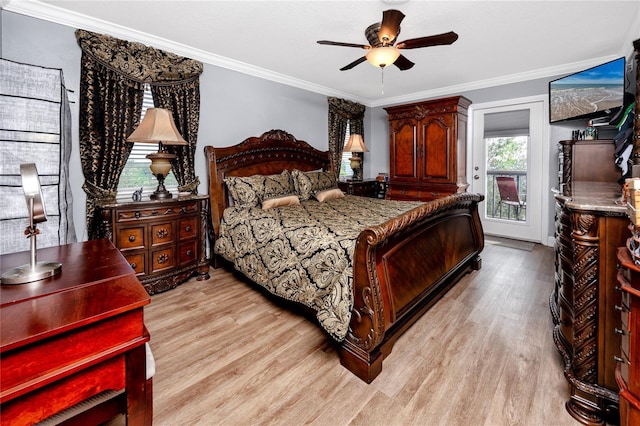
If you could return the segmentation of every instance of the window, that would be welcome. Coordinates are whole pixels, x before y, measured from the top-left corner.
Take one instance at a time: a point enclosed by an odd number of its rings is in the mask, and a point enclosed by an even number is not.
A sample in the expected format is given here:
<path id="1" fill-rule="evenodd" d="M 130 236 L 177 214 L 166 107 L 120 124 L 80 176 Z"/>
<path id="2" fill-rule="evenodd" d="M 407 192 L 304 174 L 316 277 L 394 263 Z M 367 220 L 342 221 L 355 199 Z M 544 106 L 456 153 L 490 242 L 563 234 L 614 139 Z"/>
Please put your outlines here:
<path id="1" fill-rule="evenodd" d="M 353 171 L 350 165 L 350 160 L 352 153 L 343 151 L 342 156 L 339 178 L 349 178 L 353 177 Z M 348 124 L 347 127 L 345 137 L 343 144 L 343 148 L 345 147 L 349 139 L 350 133 L 350 127 Z"/>
<path id="2" fill-rule="evenodd" d="M 130 200 L 134 191 L 143 188 L 143 195 L 152 193 L 156 189 L 158 182 L 149 169 L 151 161 L 145 156 L 158 151 L 158 144 L 134 143 L 133 147 L 118 182 L 117 195 L 117 200 Z M 143 105 L 140 121 L 144 117 L 146 110 L 154 107 L 152 93 L 149 85 L 145 85 Z M 176 193 L 178 185 L 172 170 L 165 180 L 164 184 L 168 191 Z"/>

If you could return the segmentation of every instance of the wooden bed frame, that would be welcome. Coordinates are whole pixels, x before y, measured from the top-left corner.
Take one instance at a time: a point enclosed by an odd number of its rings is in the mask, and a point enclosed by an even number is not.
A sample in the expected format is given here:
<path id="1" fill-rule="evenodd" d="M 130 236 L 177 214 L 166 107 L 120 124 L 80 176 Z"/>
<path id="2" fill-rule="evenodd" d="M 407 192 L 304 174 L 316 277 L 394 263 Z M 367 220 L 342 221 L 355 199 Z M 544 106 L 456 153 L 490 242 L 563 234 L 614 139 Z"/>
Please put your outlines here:
<path id="1" fill-rule="evenodd" d="M 383 359 L 388 356 L 396 339 L 466 274 L 481 267 L 480 253 L 484 246 L 484 236 L 478 213 L 478 204 L 485 198 L 479 194 L 462 193 L 429 202 L 381 225 L 364 229 L 357 238 L 353 269 L 354 304 L 349 331 L 344 341 L 340 343 L 340 363 L 368 384 L 380 373 Z M 223 148 L 205 147 L 208 166 L 211 206 L 210 243 L 213 251 L 213 243 L 218 235 L 221 217 L 230 200 L 222 180 L 226 176 L 242 176 L 279 174 L 283 169 L 308 171 L 319 170 L 333 170 L 333 161 L 328 151 L 320 151 L 282 130 L 272 130 L 258 137 L 251 137 L 237 145 Z M 216 255 L 212 255 L 214 267 L 220 266 Z"/>

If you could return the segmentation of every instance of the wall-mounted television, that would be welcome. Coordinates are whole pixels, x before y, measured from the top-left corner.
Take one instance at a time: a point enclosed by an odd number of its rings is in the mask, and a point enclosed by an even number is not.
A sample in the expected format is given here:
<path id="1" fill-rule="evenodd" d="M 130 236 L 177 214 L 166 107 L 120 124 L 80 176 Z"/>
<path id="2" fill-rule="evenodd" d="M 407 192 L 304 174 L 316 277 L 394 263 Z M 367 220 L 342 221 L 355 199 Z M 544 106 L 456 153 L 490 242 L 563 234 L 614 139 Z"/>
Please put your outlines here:
<path id="1" fill-rule="evenodd" d="M 562 121 L 580 119 L 591 119 L 610 116 L 623 106 L 624 88 L 625 58 L 623 57 L 549 82 L 549 100 L 550 124 Z"/>

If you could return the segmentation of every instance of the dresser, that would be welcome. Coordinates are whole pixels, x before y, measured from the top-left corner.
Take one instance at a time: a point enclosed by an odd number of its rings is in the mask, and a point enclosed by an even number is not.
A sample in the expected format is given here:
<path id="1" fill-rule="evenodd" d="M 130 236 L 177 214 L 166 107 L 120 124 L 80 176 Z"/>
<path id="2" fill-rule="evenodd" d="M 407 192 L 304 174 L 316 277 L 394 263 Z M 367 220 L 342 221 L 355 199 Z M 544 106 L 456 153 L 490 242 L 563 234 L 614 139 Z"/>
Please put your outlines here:
<path id="1" fill-rule="evenodd" d="M 415 200 L 428 201 L 466 190 L 468 183 L 466 177 L 466 149 L 467 115 L 471 101 L 461 96 L 453 97 L 385 108 L 388 114 L 389 126 L 390 164 L 389 181 L 386 198 L 400 200 Z"/>
<path id="2" fill-rule="evenodd" d="M 619 398 L 615 372 L 621 341 L 618 331 L 621 325 L 620 314 L 616 307 L 620 304 L 621 296 L 617 288 L 617 251 L 629 235 L 625 204 L 620 203 L 622 188 L 617 182 L 621 174 L 615 165 L 613 155 L 615 146 L 612 141 L 562 141 L 559 145 L 559 186 L 554 191 L 556 215 L 555 220 L 555 272 L 554 289 L 550 298 L 550 307 L 554 324 L 553 339 L 565 365 L 565 376 L 569 385 L 569 398 L 565 405 L 571 415 L 583 424 L 600 424 L 604 421 L 617 422 Z"/>
<path id="3" fill-rule="evenodd" d="M 173 288 L 196 274 L 198 280 L 209 279 L 209 268 L 206 256 L 206 227 L 208 211 L 208 195 L 194 195 L 166 200 L 152 200 L 137 202 L 123 202 L 101 203 L 97 205 L 100 224 L 99 230 L 100 238 L 109 238 L 122 253 L 149 294 L 153 294 Z"/>
<path id="4" fill-rule="evenodd" d="M 0 286 L 0 375 L 2 379 L 0 389 L 0 425 L 31 425 L 49 418 L 54 425 L 68 418 L 77 424 L 100 424 L 120 414 L 126 414 L 129 425 L 150 425 L 152 417 L 151 382 L 146 377 L 146 358 L 145 343 L 150 339 L 143 320 L 143 308 L 150 302 L 150 298 L 119 251 L 106 238 L 38 250 L 38 261 L 57 261 L 62 263 L 61 272 L 53 277 L 25 284 Z M 3 272 L 15 267 L 30 263 L 30 252 L 1 255 L 0 264 Z"/>
<path id="5" fill-rule="evenodd" d="M 621 303 L 616 307 L 621 316 L 621 327 L 617 330 L 621 337 L 620 356 L 616 358 L 618 362 L 616 373 L 616 378 L 620 391 L 620 426 L 630 426 L 640 424 L 640 298 L 640 267 L 633 262 L 626 247 L 622 247 L 617 250 L 620 269 L 618 275 L 618 281 L 621 294 Z"/>

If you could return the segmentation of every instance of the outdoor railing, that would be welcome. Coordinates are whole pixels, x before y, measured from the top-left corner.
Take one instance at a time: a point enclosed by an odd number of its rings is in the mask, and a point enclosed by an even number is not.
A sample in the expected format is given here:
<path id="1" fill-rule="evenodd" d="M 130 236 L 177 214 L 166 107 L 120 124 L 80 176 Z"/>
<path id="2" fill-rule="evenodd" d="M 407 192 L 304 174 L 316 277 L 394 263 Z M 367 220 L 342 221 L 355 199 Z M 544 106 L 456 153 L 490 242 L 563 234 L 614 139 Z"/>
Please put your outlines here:
<path id="1" fill-rule="evenodd" d="M 521 221 L 526 219 L 526 209 L 521 207 L 516 215 L 517 209 L 513 206 L 502 203 L 498 209 L 496 209 L 500 200 L 500 196 L 496 180 L 496 176 L 503 176 L 514 177 L 521 201 L 526 201 L 527 188 L 526 181 L 526 171 L 500 170 L 487 171 L 487 188 L 485 196 L 486 218 L 497 218 Z"/>

